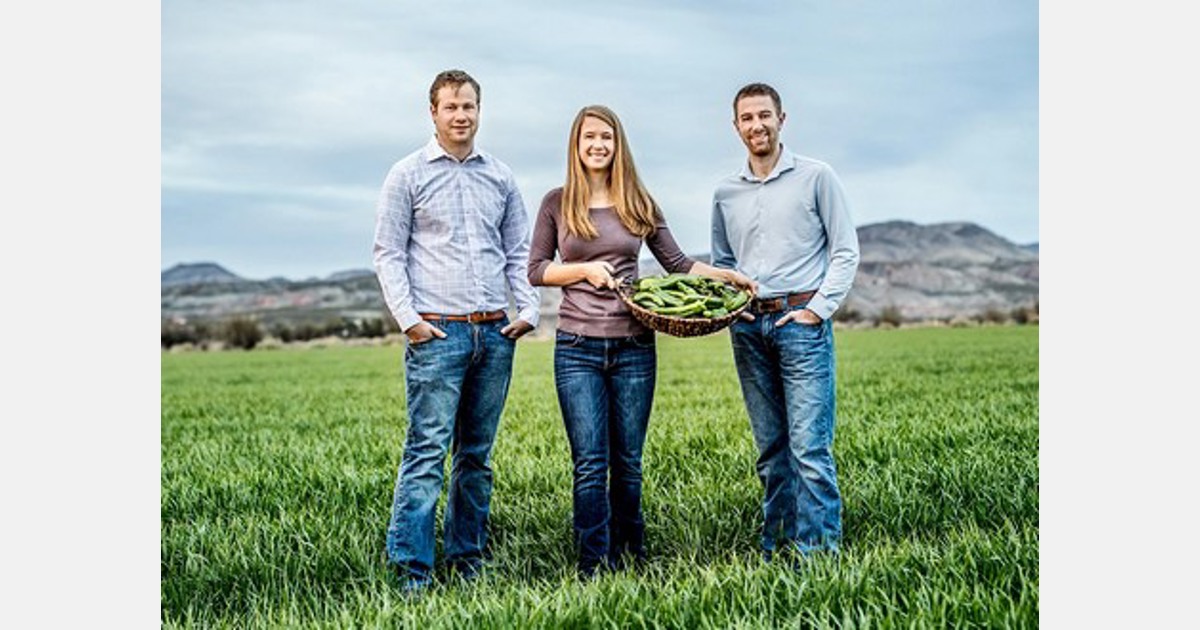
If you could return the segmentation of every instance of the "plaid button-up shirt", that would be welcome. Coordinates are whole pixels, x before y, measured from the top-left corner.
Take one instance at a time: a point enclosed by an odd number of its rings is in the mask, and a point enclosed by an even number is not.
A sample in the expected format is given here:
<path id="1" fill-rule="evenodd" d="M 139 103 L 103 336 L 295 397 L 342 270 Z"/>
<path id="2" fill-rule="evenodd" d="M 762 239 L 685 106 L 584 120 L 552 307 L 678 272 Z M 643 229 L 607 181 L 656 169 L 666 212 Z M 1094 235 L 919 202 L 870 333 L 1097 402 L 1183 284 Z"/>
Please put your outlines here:
<path id="1" fill-rule="evenodd" d="M 522 319 L 535 326 L 538 322 L 539 295 L 527 280 L 527 261 L 529 246 L 529 223 L 523 201 L 510 168 L 486 152 L 475 150 L 462 162 L 445 152 L 433 137 L 426 146 L 395 163 L 387 175 L 379 198 L 373 254 L 374 265 L 388 308 L 403 331 L 418 323 L 422 312 L 456 315 L 508 308 L 510 290 Z"/>

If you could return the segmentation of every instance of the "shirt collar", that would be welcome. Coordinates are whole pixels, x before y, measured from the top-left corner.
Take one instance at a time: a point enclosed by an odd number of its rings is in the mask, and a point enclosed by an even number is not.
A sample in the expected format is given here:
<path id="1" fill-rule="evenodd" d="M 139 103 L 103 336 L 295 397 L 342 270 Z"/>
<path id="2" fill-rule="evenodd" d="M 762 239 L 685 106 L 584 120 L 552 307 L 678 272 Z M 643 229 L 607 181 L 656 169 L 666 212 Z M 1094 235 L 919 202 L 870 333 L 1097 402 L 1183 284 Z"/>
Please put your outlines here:
<path id="1" fill-rule="evenodd" d="M 755 175 L 751 169 L 748 158 L 743 165 L 739 175 L 744 181 L 757 182 L 768 182 L 780 176 L 785 172 L 793 169 L 796 165 L 796 156 L 791 152 L 781 143 L 780 146 L 780 156 L 773 169 L 766 177 L 761 180 Z"/>
<path id="2" fill-rule="evenodd" d="M 449 159 L 458 162 L 457 158 L 450 154 L 438 143 L 435 133 L 430 139 L 424 149 L 424 157 L 427 162 L 432 162 L 442 158 Z M 463 163 L 476 159 L 481 161 L 485 161 L 484 154 L 478 150 L 478 148 L 473 146 L 470 154 L 463 161 Z"/>

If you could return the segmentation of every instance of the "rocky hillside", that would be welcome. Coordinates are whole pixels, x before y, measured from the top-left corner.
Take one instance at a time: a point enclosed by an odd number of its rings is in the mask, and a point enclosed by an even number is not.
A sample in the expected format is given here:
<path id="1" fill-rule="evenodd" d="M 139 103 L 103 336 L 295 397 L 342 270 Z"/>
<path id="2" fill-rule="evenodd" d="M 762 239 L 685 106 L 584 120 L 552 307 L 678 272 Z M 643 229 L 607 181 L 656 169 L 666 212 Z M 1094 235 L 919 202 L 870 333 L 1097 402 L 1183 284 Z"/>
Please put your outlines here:
<path id="1" fill-rule="evenodd" d="M 1033 306 L 1038 301 L 1038 256 L 1036 244 L 1016 245 L 973 223 L 947 223 L 928 225 L 894 221 L 858 227 L 862 260 L 855 283 L 844 307 L 870 319 L 888 307 L 897 308 L 903 318 L 912 320 L 974 316 L 993 308 L 1007 313 L 1015 308 Z M 179 321 L 218 320 L 235 315 L 252 315 L 267 324 L 277 321 L 289 323 L 320 323 L 343 317 L 355 319 L 383 317 L 385 312 L 376 277 L 369 268 L 337 272 L 326 278 L 295 281 L 279 278 L 255 280 L 243 279 L 214 263 L 177 265 L 162 273 L 162 318 Z M 562 295 L 557 288 L 542 289 L 542 309 L 546 320 L 541 328 L 553 329 L 553 315 Z M 642 261 L 642 275 L 662 271 L 653 258 Z M 695 257 L 707 261 L 707 253 Z"/>
<path id="2" fill-rule="evenodd" d="M 279 278 L 264 280 L 250 280 L 239 277 L 213 263 L 200 263 L 192 265 L 178 265 L 163 273 L 161 289 L 161 315 L 163 319 L 184 322 L 204 320 L 215 321 L 239 315 L 251 316 L 268 325 L 277 322 L 293 325 L 305 323 L 318 324 L 345 317 L 357 320 L 384 317 L 384 308 L 378 283 L 372 270 L 352 270 L 336 273 L 326 278 L 295 281 Z M 200 282 L 181 280 L 198 276 L 209 278 Z"/>
<path id="3" fill-rule="evenodd" d="M 862 226 L 858 230 L 861 254 L 860 268 L 845 306 L 871 316 L 890 306 L 897 308 L 904 319 L 925 319 L 975 315 L 990 309 L 1008 312 L 1015 308 L 1036 305 L 1039 292 L 1039 259 L 1036 247 L 1018 246 L 977 225 L 969 223 L 945 223 L 925 226 L 897 221 Z"/>

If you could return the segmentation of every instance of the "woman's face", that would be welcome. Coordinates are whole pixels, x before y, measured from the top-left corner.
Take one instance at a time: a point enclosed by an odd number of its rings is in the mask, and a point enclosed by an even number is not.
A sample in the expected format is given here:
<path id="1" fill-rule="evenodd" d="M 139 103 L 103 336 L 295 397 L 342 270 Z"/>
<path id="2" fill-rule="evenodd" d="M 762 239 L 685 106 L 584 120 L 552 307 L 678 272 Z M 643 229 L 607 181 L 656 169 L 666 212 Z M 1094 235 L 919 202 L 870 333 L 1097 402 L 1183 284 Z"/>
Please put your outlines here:
<path id="1" fill-rule="evenodd" d="M 578 156 L 585 170 L 592 172 L 605 172 L 611 167 L 615 150 L 615 133 L 611 126 L 599 119 L 592 116 L 585 116 L 580 128 L 578 143 Z"/>

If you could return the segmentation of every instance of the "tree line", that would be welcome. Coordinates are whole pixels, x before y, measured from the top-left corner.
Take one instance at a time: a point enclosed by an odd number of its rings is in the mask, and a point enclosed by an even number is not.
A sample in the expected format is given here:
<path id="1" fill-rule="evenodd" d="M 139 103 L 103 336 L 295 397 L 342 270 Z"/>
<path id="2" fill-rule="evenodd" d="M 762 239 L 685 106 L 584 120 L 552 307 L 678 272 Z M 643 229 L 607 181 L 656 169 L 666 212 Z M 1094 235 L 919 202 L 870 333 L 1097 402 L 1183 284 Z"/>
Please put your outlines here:
<path id="1" fill-rule="evenodd" d="M 401 331 L 391 315 L 375 318 L 362 318 L 356 319 L 347 317 L 331 318 L 321 323 L 305 322 L 298 323 L 282 322 L 263 323 L 253 316 L 238 315 L 220 320 L 202 320 L 186 321 L 163 319 L 161 323 L 161 347 L 165 350 L 177 345 L 190 344 L 204 349 L 218 341 L 227 347 L 251 350 L 269 336 L 285 343 L 300 342 L 323 338 L 334 337 L 345 339 L 358 338 L 379 338 Z"/>
<path id="2" fill-rule="evenodd" d="M 280 321 L 265 323 L 250 315 L 238 315 L 220 320 L 201 320 L 187 321 L 163 318 L 161 330 L 161 348 L 166 349 L 185 344 L 204 349 L 218 343 L 230 348 L 251 350 L 269 336 L 283 343 L 301 342 L 330 337 L 345 339 L 366 338 L 379 338 L 402 332 L 390 313 L 384 313 L 381 317 L 367 318 L 334 317 L 319 323 L 308 322 L 296 323 Z M 989 309 L 968 318 L 946 319 L 940 323 L 951 325 L 959 323 L 1037 325 L 1039 306 L 1036 301 L 1032 306 L 1014 308 L 1008 311 Z M 903 316 L 901 309 L 895 306 L 887 306 L 874 316 L 867 316 L 852 308 L 839 309 L 834 316 L 834 320 L 843 324 L 897 327 L 910 321 Z"/>

